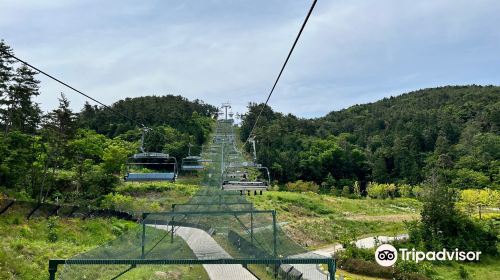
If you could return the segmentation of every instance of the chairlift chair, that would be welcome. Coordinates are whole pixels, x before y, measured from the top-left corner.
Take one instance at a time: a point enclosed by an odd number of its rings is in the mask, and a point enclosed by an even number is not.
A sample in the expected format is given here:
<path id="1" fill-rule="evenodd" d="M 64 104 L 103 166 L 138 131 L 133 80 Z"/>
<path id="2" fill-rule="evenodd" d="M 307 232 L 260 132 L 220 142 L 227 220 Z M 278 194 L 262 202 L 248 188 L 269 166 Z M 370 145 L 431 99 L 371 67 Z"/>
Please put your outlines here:
<path id="1" fill-rule="evenodd" d="M 252 181 L 240 180 L 242 179 L 246 179 L 247 174 L 243 175 L 239 178 L 232 178 L 227 175 L 235 175 L 239 172 L 233 173 L 227 173 L 225 177 L 228 177 L 232 179 L 241 179 L 239 180 L 224 180 L 221 187 L 222 190 L 231 191 L 239 191 L 241 195 L 245 194 L 250 195 L 253 190 L 254 195 L 258 194 L 262 195 L 263 191 L 266 191 L 270 185 L 270 174 L 268 169 L 259 164 L 254 164 L 253 168 L 254 167 L 258 169 L 262 169 L 266 170 L 267 181 Z"/>
<path id="2" fill-rule="evenodd" d="M 204 168 L 204 166 L 200 163 L 202 162 L 202 158 L 199 156 L 189 156 L 182 159 L 181 169 L 185 171 L 194 171 L 203 170 Z"/>
<path id="3" fill-rule="evenodd" d="M 177 174 L 177 163 L 176 158 L 163 153 L 144 152 L 142 153 L 135 154 L 127 161 L 127 175 L 123 178 L 127 182 L 154 181 L 175 181 Z M 144 172 L 137 172 L 139 171 L 146 171 Z"/>

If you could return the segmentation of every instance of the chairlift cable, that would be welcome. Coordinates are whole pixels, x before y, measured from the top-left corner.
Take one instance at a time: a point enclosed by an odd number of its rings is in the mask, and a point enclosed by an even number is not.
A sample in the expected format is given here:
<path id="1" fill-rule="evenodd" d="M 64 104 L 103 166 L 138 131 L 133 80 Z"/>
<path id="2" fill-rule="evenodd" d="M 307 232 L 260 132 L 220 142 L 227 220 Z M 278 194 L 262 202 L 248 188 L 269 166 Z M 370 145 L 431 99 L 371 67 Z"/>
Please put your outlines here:
<path id="1" fill-rule="evenodd" d="M 249 141 L 249 140 L 252 136 L 253 131 L 254 131 L 261 116 L 270 99 L 279 80 L 286 66 L 301 35 L 315 6 L 318 0 L 314 0 L 302 25 L 299 31 L 284 63 L 271 89 L 270 93 L 269 93 L 265 102 L 255 121 L 255 122 L 248 136 L 248 137 L 243 145 L 244 147 Z"/>
<path id="2" fill-rule="evenodd" d="M 53 76 L 42 70 L 23 60 L 10 53 L 0 49 L 0 52 L 35 70 L 36 71 L 49 78 L 59 83 L 72 90 L 102 106 L 112 111 L 113 112 L 122 116 L 136 124 L 140 127 L 145 127 L 145 125 L 140 123 L 135 120 L 116 110 L 109 106 L 90 96 L 86 94 L 72 86 Z"/>

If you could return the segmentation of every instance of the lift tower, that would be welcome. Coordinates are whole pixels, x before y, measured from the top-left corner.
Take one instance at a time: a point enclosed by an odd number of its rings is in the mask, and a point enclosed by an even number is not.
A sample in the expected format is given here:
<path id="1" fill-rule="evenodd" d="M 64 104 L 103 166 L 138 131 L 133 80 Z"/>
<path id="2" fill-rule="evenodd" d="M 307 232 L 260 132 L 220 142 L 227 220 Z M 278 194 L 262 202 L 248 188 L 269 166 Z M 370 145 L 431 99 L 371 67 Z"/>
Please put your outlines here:
<path id="1" fill-rule="evenodd" d="M 228 109 L 232 108 L 231 107 L 230 103 L 226 102 L 227 103 L 222 103 L 221 109 L 222 108 L 224 108 L 225 116 L 225 120 L 228 120 Z"/>

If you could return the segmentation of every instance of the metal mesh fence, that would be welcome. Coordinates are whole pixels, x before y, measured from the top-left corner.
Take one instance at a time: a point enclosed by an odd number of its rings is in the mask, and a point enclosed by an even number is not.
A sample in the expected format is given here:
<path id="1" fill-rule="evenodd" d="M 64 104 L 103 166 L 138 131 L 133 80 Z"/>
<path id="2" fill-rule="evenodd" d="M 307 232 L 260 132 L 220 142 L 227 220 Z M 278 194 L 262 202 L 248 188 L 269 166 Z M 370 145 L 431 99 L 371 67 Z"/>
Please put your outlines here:
<path id="1" fill-rule="evenodd" d="M 237 150 L 234 128 L 231 122 L 218 122 L 212 146 L 206 147 L 202 157 L 207 159 L 205 168 L 202 172 L 202 188 L 186 204 L 173 204 L 171 212 L 153 213 L 144 213 L 141 226 L 138 230 L 129 232 L 106 245 L 58 263 L 65 265 L 58 273 L 58 279 L 129 279 L 130 275 L 139 275 L 144 279 L 163 271 L 163 265 L 171 266 L 203 265 L 203 269 L 183 270 L 181 279 L 190 273 L 199 274 L 200 279 L 207 277 L 211 279 L 258 279 L 247 267 L 270 271 L 276 277 L 284 275 L 290 279 L 327 279 L 327 275 L 317 270 L 317 263 L 327 263 L 333 270 L 333 260 L 311 253 L 287 236 L 277 223 L 275 211 L 256 210 L 241 192 L 221 190 L 221 186 L 225 171 L 236 172 L 235 163 L 246 162 L 241 152 Z M 259 173 L 247 165 L 240 170 L 250 173 Z M 52 267 L 57 266 L 55 261 Z"/>

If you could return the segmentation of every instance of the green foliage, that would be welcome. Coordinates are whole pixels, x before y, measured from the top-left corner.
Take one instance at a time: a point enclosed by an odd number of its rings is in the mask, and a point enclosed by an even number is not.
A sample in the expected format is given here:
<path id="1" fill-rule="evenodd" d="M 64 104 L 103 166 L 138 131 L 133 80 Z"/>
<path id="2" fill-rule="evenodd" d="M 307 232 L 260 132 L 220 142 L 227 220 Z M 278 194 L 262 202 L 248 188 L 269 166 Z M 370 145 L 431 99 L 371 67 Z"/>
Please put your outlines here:
<path id="1" fill-rule="evenodd" d="M 342 189 L 342 196 L 347 197 L 349 197 L 351 195 L 351 191 L 349 186 L 344 186 Z"/>
<path id="2" fill-rule="evenodd" d="M 212 123 L 211 118 L 217 109 L 213 106 L 206 104 L 199 100 L 190 101 L 180 96 L 167 95 L 163 96 L 146 96 L 134 98 L 126 98 L 115 103 L 111 106 L 114 110 L 122 113 L 132 119 L 143 123 L 151 127 L 166 126 L 173 128 L 181 132 L 194 136 L 196 144 L 200 145 L 207 139 Z M 81 126 L 89 128 L 98 132 L 98 133 L 114 137 L 136 128 L 136 124 L 122 116 L 114 114 L 109 109 L 86 104 L 81 113 L 78 120 Z"/>
<path id="3" fill-rule="evenodd" d="M 58 228 L 57 230 L 58 224 L 58 219 L 60 219 L 56 216 L 51 216 L 53 217 L 49 217 L 47 221 L 48 237 L 48 241 L 53 243 L 57 241 L 58 239 Z"/>
<path id="4" fill-rule="evenodd" d="M 392 268 L 388 267 L 383 267 L 373 262 L 367 261 L 361 259 L 349 258 L 350 259 L 345 259 L 338 262 L 338 267 L 342 269 L 352 273 L 370 276 L 376 277 L 380 277 L 386 279 L 393 279 L 393 272 Z"/>
<path id="5" fill-rule="evenodd" d="M 389 198 L 393 198 L 396 196 L 396 192 L 397 188 L 395 184 L 381 184 L 372 182 L 368 184 L 367 191 L 369 197 L 382 199 Z"/>
<path id="6" fill-rule="evenodd" d="M 464 251 L 480 251 L 484 254 L 497 254 L 498 233 L 491 223 L 470 220 L 455 207 L 456 198 L 455 193 L 444 186 L 437 183 L 427 187 L 424 198 L 424 206 L 421 215 L 421 222 L 412 223 L 406 224 L 409 228 L 410 241 L 424 249 L 437 251 L 446 248 L 458 248 Z"/>
<path id="7" fill-rule="evenodd" d="M 480 219 L 481 219 L 483 210 L 487 207 L 495 208 L 500 205 L 500 191 L 497 191 L 486 188 L 481 190 L 475 189 L 471 189 L 461 190 L 458 205 L 464 208 L 466 212 L 470 215 L 477 210 Z"/>
<path id="8" fill-rule="evenodd" d="M 119 228 L 124 232 L 137 228 L 137 224 L 132 222 L 124 221 L 113 218 L 109 219 L 88 219 L 84 220 L 75 218 L 69 219 L 52 217 L 48 219 L 35 217 L 26 222 L 25 215 L 30 209 L 23 209 L 15 208 L 21 211 L 9 211 L 3 214 L 0 219 L 0 238 L 3 244 L 0 248 L 0 279 L 48 279 L 48 259 L 65 259 L 103 244 L 117 237 L 119 232 L 114 233 L 113 228 Z"/>
<path id="9" fill-rule="evenodd" d="M 119 194 L 113 194 L 111 193 L 104 196 L 101 201 L 101 207 L 106 208 L 127 212 L 134 214 L 145 212 L 157 212 L 162 210 L 158 202 L 151 202 L 145 199 L 138 199 L 131 196 Z"/>
<path id="10" fill-rule="evenodd" d="M 459 269 L 459 273 L 460 279 L 466 280 L 470 279 L 470 274 L 464 266 L 460 266 Z"/>
<path id="11" fill-rule="evenodd" d="M 410 185 L 406 184 L 402 184 L 397 186 L 398 191 L 401 197 L 412 197 L 414 196 L 413 191 L 414 187 Z"/>
<path id="12" fill-rule="evenodd" d="M 346 246 L 345 246 L 344 250 L 339 252 L 338 257 L 338 258 L 343 259 L 360 259 L 366 261 L 375 261 L 374 255 L 374 251 L 373 249 L 369 249 L 359 248 L 355 246 L 351 243 L 345 245 L 348 245 Z"/>
<path id="13" fill-rule="evenodd" d="M 316 183 L 312 182 L 305 182 L 301 180 L 295 181 L 297 182 L 291 183 L 291 182 L 286 184 L 286 190 L 293 192 L 309 192 L 307 191 L 314 192 L 318 192 L 319 188 L 319 187 Z"/>
<path id="14" fill-rule="evenodd" d="M 333 112 L 322 118 L 310 120 L 274 112 L 269 106 L 265 108 L 260 125 L 256 127 L 255 135 L 260 144 L 257 152 L 259 161 L 270 167 L 274 178 L 284 183 L 298 180 L 313 181 L 319 184 L 326 181 L 327 175 L 331 174 L 336 181 L 335 186 L 339 189 L 346 185 L 352 186 L 355 181 L 366 182 L 371 180 L 380 183 L 392 183 L 417 185 L 421 183 L 431 174 L 433 169 L 440 168 L 447 170 L 449 174 L 446 183 L 458 188 L 500 188 L 500 144 L 498 112 L 500 105 L 500 88 L 492 86 L 483 87 L 474 85 L 425 89 L 395 97 L 387 98 L 374 103 L 353 106 L 344 110 Z M 243 120 L 241 131 L 242 140 L 246 138 L 262 105 L 250 104 L 248 113 Z M 350 183 L 341 183 L 341 180 L 350 180 Z"/>

